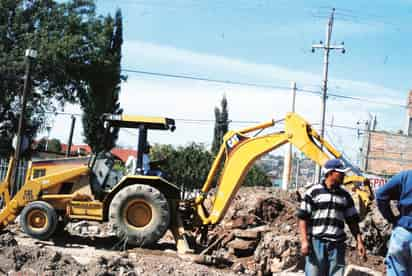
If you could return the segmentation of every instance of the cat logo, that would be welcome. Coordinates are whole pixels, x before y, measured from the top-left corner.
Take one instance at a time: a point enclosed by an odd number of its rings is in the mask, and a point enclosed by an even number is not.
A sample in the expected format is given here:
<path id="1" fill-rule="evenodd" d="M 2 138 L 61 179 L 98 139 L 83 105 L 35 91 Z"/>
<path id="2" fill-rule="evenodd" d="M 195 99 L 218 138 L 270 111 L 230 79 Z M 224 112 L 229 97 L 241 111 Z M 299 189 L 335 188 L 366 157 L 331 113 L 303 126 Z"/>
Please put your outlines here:
<path id="1" fill-rule="evenodd" d="M 228 139 L 227 143 L 227 147 L 230 149 L 232 149 L 235 145 L 239 143 L 240 140 L 237 134 L 234 134 L 233 136 Z"/>

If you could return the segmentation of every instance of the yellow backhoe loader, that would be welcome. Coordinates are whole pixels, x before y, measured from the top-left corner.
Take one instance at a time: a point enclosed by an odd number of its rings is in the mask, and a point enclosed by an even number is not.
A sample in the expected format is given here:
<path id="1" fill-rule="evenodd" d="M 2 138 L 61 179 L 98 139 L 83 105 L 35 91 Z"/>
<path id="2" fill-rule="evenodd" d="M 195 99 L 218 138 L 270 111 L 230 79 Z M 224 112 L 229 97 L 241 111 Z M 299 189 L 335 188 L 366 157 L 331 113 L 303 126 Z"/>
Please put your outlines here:
<path id="1" fill-rule="evenodd" d="M 9 192 L 15 189 L 13 181 L 14 159 L 10 159 L 7 176 L 0 184 L 0 195 L 4 205 L 0 212 L 0 228 L 3 228 L 20 216 L 20 224 L 24 231 L 31 236 L 40 239 L 47 239 L 53 235 L 57 228 L 69 221 L 80 220 L 91 220 L 103 222 L 111 222 L 118 237 L 133 245 L 145 246 L 153 243 L 162 237 L 168 228 L 173 231 L 179 252 L 189 250 L 184 236 L 187 228 L 207 229 L 208 226 L 218 224 L 225 214 L 249 169 L 259 157 L 287 143 L 291 143 L 309 158 L 322 166 L 329 158 L 341 158 L 341 154 L 331 145 L 320 137 L 316 131 L 301 117 L 294 113 L 288 113 L 283 121 L 284 131 L 261 135 L 253 134 L 276 124 L 273 120 L 256 126 L 236 131 L 230 131 L 226 133 L 222 144 L 199 195 L 192 199 L 181 199 L 179 188 L 162 177 L 144 175 L 142 159 L 143 149 L 147 143 L 148 130 L 175 130 L 175 123 L 173 119 L 158 117 L 145 117 L 121 115 L 104 115 L 105 127 L 108 132 L 113 128 L 133 128 L 139 130 L 137 165 L 133 174 L 123 175 L 115 170 L 116 157 L 109 152 L 94 153 L 88 160 L 81 158 L 71 158 L 31 162 L 28 167 L 24 184 L 13 195 Z M 345 180 L 347 186 L 359 196 L 363 208 L 367 208 L 373 199 L 373 194 L 367 181 L 360 173 L 354 170 L 354 174 Z M 210 209 L 204 207 L 204 202 L 211 190 L 214 180 L 218 180 Z M 76 190 L 87 184 L 92 192 L 90 196 L 79 194 Z"/>

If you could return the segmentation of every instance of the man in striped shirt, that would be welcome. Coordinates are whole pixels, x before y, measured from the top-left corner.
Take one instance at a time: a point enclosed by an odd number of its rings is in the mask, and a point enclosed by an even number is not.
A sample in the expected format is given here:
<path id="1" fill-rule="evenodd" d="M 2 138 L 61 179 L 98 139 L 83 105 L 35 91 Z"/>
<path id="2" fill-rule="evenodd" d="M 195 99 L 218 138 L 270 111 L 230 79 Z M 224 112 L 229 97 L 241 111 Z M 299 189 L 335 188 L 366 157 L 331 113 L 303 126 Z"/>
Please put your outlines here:
<path id="1" fill-rule="evenodd" d="M 360 232 L 359 227 L 359 216 L 351 196 L 348 192 L 341 187 L 345 173 L 349 169 L 346 169 L 342 161 L 338 159 L 332 159 L 325 163 L 323 170 L 325 176 L 322 182 L 314 185 L 307 190 L 297 214 L 299 221 L 299 228 L 301 239 L 301 253 L 306 257 L 305 274 L 310 276 L 315 275 L 321 276 L 334 275 L 343 275 L 345 264 L 345 246 L 344 242 L 346 238 L 344 227 L 346 221 L 357 242 L 358 254 L 363 257 L 366 257 L 366 252 Z"/>

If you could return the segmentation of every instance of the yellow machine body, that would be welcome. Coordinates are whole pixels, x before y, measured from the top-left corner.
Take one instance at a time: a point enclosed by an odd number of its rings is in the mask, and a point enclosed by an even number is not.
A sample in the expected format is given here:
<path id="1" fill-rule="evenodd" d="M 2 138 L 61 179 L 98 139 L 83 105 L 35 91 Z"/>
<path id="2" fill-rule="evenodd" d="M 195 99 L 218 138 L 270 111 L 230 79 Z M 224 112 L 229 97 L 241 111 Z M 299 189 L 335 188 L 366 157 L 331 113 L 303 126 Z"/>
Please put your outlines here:
<path id="1" fill-rule="evenodd" d="M 258 158 L 267 153 L 289 142 L 309 158 L 321 166 L 328 160 L 332 158 L 341 158 L 341 153 L 325 140 L 301 117 L 294 113 L 288 113 L 284 121 L 285 126 L 284 131 L 275 133 L 257 136 L 248 136 L 247 134 L 274 126 L 275 122 L 271 121 L 252 127 L 237 131 L 230 131 L 226 133 L 219 151 L 206 180 L 202 188 L 201 193 L 195 200 L 195 207 L 203 225 L 216 224 L 222 219 L 240 186 L 249 169 Z M 346 177 L 344 183 L 348 188 L 357 194 L 362 204 L 362 208 L 368 208 L 373 198 L 373 193 L 366 178 L 359 175 Z M 217 191 L 214 196 L 214 200 L 211 209 L 207 211 L 203 204 L 207 194 L 211 190 L 213 180 L 218 177 Z M 222 163 L 224 164 L 221 174 L 217 175 Z M 366 213 L 362 209 L 360 213 Z"/>
<path id="2" fill-rule="evenodd" d="M 97 200 L 89 193 L 75 192 L 90 188 L 88 177 L 91 172 L 86 158 L 72 158 L 57 160 L 48 160 L 29 163 L 24 184 L 12 197 L 10 193 L 12 187 L 15 162 L 11 157 L 6 177 L 0 184 L 0 196 L 3 201 L 3 207 L 0 211 L 0 228 L 4 227 L 14 220 L 25 206 L 34 201 L 45 201 L 64 214 L 68 219 L 106 221 L 108 216 L 108 209 L 111 201 L 116 194 L 124 188 L 137 183 L 154 187 L 166 196 L 171 206 L 171 229 L 175 236 L 179 247 L 185 247 L 180 244 L 184 230 L 177 209 L 179 198 L 179 190 L 176 186 L 157 176 L 133 175 L 126 175 L 101 198 Z M 217 224 L 225 214 L 249 169 L 259 157 L 285 144 L 290 143 L 317 164 L 322 165 L 331 158 L 341 158 L 341 153 L 325 140 L 301 117 L 294 113 L 288 113 L 284 120 L 284 131 L 269 134 L 252 136 L 251 133 L 274 126 L 275 122 L 271 121 L 252 127 L 236 131 L 228 131 L 201 190 L 201 194 L 194 199 L 192 205 L 201 225 L 210 225 Z M 107 118 L 111 121 L 112 126 L 137 128 L 142 121 L 150 125 L 150 129 L 174 129 L 174 120 L 158 117 L 146 117 L 119 115 L 112 115 Z M 361 175 L 349 175 L 345 180 L 345 186 L 357 194 L 363 207 L 367 209 L 373 199 L 373 193 L 366 178 Z M 206 209 L 203 203 L 215 179 L 217 179 L 217 190 L 211 208 Z M 72 186 L 70 191 L 61 192 L 67 187 L 68 183 Z"/>
<path id="3" fill-rule="evenodd" d="M 179 196 L 177 187 L 171 183 L 160 177 L 155 176 L 133 175 L 125 175 L 102 200 L 95 200 L 90 190 L 89 183 L 89 179 L 90 169 L 88 165 L 89 158 L 79 157 L 77 158 L 66 158 L 34 161 L 30 161 L 25 176 L 24 184 L 18 190 L 13 197 L 11 193 L 14 182 L 14 177 L 16 166 L 14 158 L 10 158 L 7 173 L 5 177 L 0 183 L 0 197 L 2 200 L 2 206 L 0 212 L 0 228 L 5 227 L 17 217 L 23 208 L 31 202 L 36 201 L 44 201 L 52 205 L 54 209 L 64 213 L 67 218 L 81 220 L 93 220 L 102 221 L 107 220 L 107 214 L 110 201 L 118 191 L 128 185 L 137 183 L 151 185 L 175 200 Z M 166 130 L 170 129 L 174 130 L 174 120 L 163 117 L 151 117 L 128 115 L 109 115 L 105 117 L 105 121 L 110 121 L 112 126 L 127 128 L 138 128 L 143 124 L 149 129 Z M 64 193 L 62 191 L 66 189 Z"/>

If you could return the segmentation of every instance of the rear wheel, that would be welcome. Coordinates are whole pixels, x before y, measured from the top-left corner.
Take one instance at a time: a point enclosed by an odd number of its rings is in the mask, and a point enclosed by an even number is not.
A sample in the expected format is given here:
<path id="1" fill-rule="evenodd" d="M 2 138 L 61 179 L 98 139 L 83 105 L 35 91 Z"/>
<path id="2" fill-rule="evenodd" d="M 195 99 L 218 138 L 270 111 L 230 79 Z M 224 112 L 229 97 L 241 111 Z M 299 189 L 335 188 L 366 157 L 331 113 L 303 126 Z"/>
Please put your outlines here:
<path id="1" fill-rule="evenodd" d="M 124 188 L 117 193 L 110 204 L 109 214 L 110 222 L 112 223 L 118 237 L 125 240 L 128 244 L 140 246 L 146 246 L 154 243 L 162 237 L 168 228 L 170 220 L 170 210 L 168 202 L 164 195 L 156 189 L 147 185 L 135 184 Z"/>
<path id="2" fill-rule="evenodd" d="M 23 209 L 20 215 L 20 224 L 24 232 L 32 237 L 42 240 L 46 240 L 50 238 L 55 232 L 57 226 L 58 220 L 57 215 L 55 210 L 49 203 L 42 201 L 35 201 L 30 203 L 25 207 Z"/>

